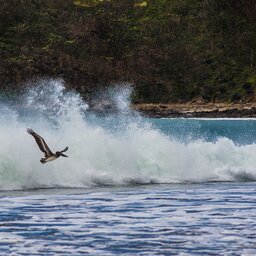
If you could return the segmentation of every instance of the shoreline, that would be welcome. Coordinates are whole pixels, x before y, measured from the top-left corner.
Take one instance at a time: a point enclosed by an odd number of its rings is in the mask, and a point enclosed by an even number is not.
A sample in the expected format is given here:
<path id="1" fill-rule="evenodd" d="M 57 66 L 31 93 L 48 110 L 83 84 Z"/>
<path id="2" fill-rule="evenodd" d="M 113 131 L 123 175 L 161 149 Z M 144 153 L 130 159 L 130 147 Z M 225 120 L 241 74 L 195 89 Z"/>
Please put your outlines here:
<path id="1" fill-rule="evenodd" d="M 135 104 L 131 107 L 146 117 L 157 118 L 173 118 L 177 117 L 192 118 L 256 118 L 256 103 L 235 103 L 231 104 L 227 103 L 198 103 L 193 102 L 189 103 L 183 103 L 185 104 L 180 103 L 162 104 Z"/>

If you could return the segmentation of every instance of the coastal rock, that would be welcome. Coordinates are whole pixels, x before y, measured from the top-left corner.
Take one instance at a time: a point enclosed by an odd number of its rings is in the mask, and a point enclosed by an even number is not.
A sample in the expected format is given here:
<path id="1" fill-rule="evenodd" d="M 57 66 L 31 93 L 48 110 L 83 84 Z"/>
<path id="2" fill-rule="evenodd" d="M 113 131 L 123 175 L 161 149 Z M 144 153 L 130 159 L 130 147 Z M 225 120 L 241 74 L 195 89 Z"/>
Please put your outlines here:
<path id="1" fill-rule="evenodd" d="M 193 103 L 191 104 L 188 103 L 184 104 L 147 104 L 135 105 L 134 109 L 138 111 L 143 115 L 154 118 L 168 117 L 171 118 L 179 117 L 190 118 L 196 117 L 197 118 L 251 118 L 256 117 L 256 107 L 254 103 L 238 104 L 227 104 L 223 103 L 215 104 L 211 103 L 207 104 L 199 104 Z"/>

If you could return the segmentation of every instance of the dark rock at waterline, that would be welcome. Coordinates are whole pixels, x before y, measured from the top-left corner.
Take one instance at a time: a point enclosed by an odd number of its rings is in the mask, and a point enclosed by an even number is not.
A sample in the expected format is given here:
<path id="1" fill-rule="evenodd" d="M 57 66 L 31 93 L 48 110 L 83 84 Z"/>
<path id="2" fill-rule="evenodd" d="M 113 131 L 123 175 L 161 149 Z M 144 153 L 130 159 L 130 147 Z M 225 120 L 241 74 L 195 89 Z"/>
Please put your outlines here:
<path id="1" fill-rule="evenodd" d="M 183 104 L 185 105 L 180 104 L 160 105 L 155 105 L 147 105 L 135 106 L 134 108 L 138 111 L 143 115 L 147 117 L 156 118 L 173 118 L 177 117 L 192 118 L 256 118 L 256 108 L 252 103 L 252 106 L 248 106 L 248 104 L 242 105 L 244 104 L 237 104 L 237 106 L 221 104 L 216 106 L 210 105 L 211 106 L 203 105 L 198 105 L 200 106 L 195 105 Z"/>

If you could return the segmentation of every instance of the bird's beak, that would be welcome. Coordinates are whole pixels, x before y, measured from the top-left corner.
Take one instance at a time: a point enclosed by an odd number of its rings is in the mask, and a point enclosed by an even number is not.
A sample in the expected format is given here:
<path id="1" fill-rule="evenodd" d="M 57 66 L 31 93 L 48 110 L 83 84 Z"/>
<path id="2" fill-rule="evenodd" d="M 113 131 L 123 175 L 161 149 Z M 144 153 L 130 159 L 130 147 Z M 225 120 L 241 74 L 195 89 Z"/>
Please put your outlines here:
<path id="1" fill-rule="evenodd" d="M 59 154 L 63 157 L 68 157 L 68 156 L 62 153 Z"/>

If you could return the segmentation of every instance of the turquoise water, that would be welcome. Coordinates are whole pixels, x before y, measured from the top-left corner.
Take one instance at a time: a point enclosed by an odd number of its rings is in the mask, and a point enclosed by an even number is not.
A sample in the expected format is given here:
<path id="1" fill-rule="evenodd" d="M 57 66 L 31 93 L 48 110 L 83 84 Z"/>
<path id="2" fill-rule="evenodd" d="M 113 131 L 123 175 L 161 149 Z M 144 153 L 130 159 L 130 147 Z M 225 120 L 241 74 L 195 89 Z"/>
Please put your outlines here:
<path id="1" fill-rule="evenodd" d="M 146 119 L 129 109 L 129 90 L 119 94 L 114 93 L 113 100 L 119 110 L 117 114 L 101 117 L 88 112 L 88 107 L 77 93 L 66 91 L 62 82 L 54 80 L 40 82 L 38 86 L 22 95 L 19 107 L 4 103 L 0 111 L 0 234 L 0 255 L 252 255 L 256 254 L 255 236 L 256 168 L 256 154 L 255 136 L 256 120 L 162 119 Z M 69 146 L 68 158 L 62 158 L 44 165 L 39 162 L 42 155 L 33 138 L 25 132 L 28 127 L 42 135 L 53 151 Z"/>
<path id="2" fill-rule="evenodd" d="M 205 141 L 215 142 L 221 138 L 227 138 L 231 140 L 236 144 L 241 145 L 252 144 L 256 142 L 256 120 L 248 119 L 153 119 L 152 121 L 154 125 L 166 134 L 172 134 L 181 141 L 186 141 L 188 142 L 192 140 L 201 139 Z"/>

